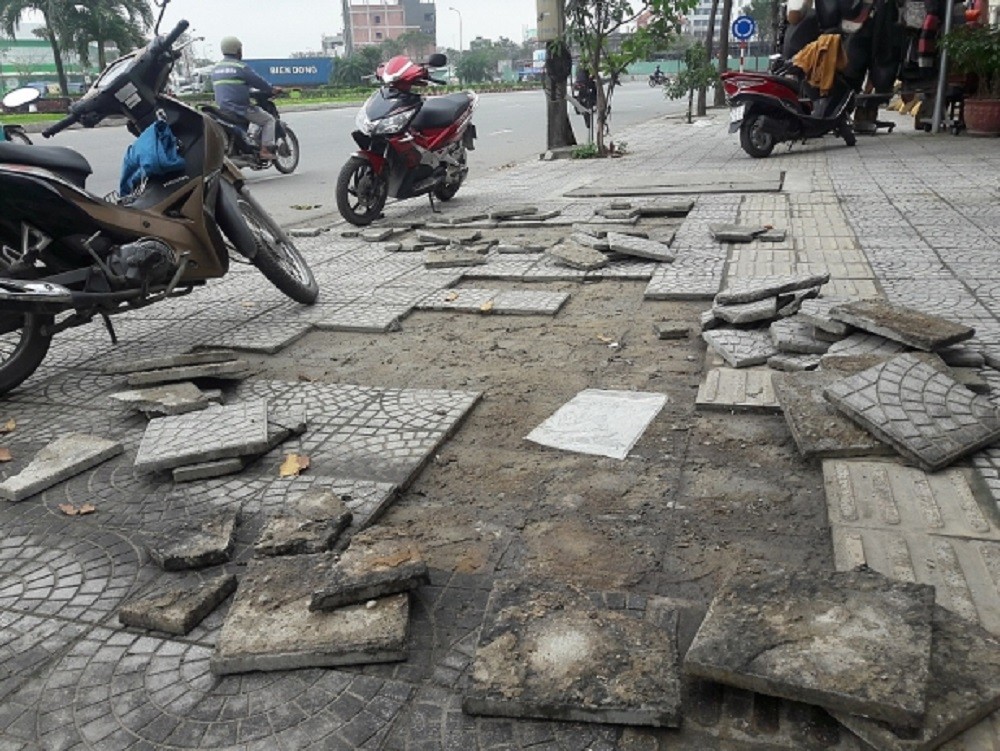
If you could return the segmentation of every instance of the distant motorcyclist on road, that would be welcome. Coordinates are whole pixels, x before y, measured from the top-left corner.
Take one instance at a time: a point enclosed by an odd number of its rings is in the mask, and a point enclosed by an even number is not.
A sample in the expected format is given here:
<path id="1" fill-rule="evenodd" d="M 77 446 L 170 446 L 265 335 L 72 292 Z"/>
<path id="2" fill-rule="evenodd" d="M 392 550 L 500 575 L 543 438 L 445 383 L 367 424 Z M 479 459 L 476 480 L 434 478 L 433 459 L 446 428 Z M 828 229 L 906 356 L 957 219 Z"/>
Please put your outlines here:
<path id="1" fill-rule="evenodd" d="M 250 89 L 256 89 L 270 96 L 282 92 L 280 87 L 274 86 L 242 62 L 242 43 L 238 38 L 230 36 L 222 39 L 219 45 L 224 59 L 214 66 L 211 76 L 216 104 L 220 109 L 242 117 L 261 128 L 260 143 L 261 147 L 260 154 L 261 159 L 272 160 L 276 158 L 275 147 L 275 119 L 252 102 L 250 98 Z"/>

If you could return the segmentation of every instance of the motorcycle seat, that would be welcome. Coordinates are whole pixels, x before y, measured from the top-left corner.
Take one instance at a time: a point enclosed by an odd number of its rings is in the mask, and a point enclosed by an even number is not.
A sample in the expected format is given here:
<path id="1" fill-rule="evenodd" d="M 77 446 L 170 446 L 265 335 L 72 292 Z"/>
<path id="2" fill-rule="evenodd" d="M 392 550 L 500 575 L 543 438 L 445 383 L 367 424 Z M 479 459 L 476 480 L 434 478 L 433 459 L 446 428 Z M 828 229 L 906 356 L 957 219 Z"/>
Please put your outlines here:
<path id="1" fill-rule="evenodd" d="M 412 127 L 418 130 L 447 127 L 453 123 L 468 109 L 472 106 L 472 100 L 465 93 L 457 93 L 443 96 L 429 97 L 412 122 Z"/>
<path id="2" fill-rule="evenodd" d="M 17 164 L 42 168 L 57 174 L 78 187 L 84 188 L 87 178 L 92 172 L 92 168 L 84 156 L 69 148 L 56 146 L 26 145 L 0 142 L 0 163 Z"/>
<path id="3" fill-rule="evenodd" d="M 204 105 L 200 108 L 205 112 L 216 118 L 240 127 L 245 129 L 249 126 L 249 122 L 246 118 L 210 105 Z"/>

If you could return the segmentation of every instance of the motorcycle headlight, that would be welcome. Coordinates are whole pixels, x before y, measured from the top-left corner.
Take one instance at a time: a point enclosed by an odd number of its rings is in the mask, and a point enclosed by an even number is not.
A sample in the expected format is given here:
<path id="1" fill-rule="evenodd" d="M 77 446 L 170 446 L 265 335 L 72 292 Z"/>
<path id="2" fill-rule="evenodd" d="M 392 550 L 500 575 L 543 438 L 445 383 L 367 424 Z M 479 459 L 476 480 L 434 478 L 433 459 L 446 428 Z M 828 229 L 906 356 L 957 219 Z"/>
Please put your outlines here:
<path id="1" fill-rule="evenodd" d="M 413 114 L 413 110 L 411 109 L 389 116 L 374 123 L 374 133 L 378 135 L 392 135 L 400 132 L 406 128 Z"/>
<path id="2" fill-rule="evenodd" d="M 367 116 L 365 109 L 363 108 L 357 112 L 355 123 L 356 129 L 367 135 L 370 135 L 373 127 L 373 123 Z"/>

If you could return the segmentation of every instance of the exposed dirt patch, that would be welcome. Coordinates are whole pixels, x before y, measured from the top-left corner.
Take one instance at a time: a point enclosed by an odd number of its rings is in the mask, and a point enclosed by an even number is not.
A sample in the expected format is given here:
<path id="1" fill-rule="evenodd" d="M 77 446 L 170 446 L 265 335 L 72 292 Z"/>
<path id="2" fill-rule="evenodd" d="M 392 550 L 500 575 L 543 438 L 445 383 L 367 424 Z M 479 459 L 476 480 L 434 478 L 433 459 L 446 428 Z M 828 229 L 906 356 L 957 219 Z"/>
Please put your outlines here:
<path id="1" fill-rule="evenodd" d="M 596 588 L 656 593 L 707 604 L 723 574 L 744 552 L 794 568 L 833 568 L 820 469 L 800 459 L 781 416 L 711 414 L 695 412 L 695 395 L 705 367 L 704 346 L 698 337 L 676 341 L 657 340 L 652 324 L 666 318 L 690 323 L 693 330 L 706 303 L 643 302 L 644 283 L 606 281 L 592 284 L 565 283 L 537 285 L 539 289 L 570 291 L 572 298 L 556 318 L 420 312 L 405 318 L 401 332 L 378 335 L 315 332 L 296 344 L 284 357 L 260 359 L 261 377 L 316 380 L 401 388 L 439 388 L 483 391 L 485 397 L 381 522 L 405 528 L 421 539 L 430 567 L 451 571 L 504 575 L 528 573 Z M 664 393 L 670 400 L 625 461 L 586 456 L 545 448 L 524 440 L 526 434 L 584 388 L 631 389 Z"/>

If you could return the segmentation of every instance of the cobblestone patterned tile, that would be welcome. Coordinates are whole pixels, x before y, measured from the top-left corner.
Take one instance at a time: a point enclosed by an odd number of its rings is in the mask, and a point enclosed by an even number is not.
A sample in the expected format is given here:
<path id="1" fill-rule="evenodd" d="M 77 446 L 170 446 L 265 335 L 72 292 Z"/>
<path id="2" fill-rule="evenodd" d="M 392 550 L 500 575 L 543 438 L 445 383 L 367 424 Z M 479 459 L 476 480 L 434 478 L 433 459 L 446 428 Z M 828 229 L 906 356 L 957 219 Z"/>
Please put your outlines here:
<path id="1" fill-rule="evenodd" d="M 436 311 L 451 311 L 475 313 L 486 312 L 483 307 L 490 305 L 498 293 L 498 289 L 457 288 L 433 292 L 417 304 L 417 309 Z"/>
<path id="2" fill-rule="evenodd" d="M 725 258 L 707 254 L 696 254 L 689 252 L 683 256 L 679 256 L 673 264 L 656 268 L 644 293 L 645 300 L 713 300 L 721 287 L 725 268 Z"/>
<path id="3" fill-rule="evenodd" d="M 499 315 L 544 315 L 555 316 L 570 297 L 569 293 L 539 291 L 529 290 L 505 290 L 498 293 L 493 301 L 492 313 Z"/>
<path id="4" fill-rule="evenodd" d="M 702 337 L 714 351 L 720 355 L 733 369 L 765 364 L 770 357 L 778 354 L 778 350 L 774 345 L 767 329 L 715 329 L 701 333 Z"/>
<path id="5" fill-rule="evenodd" d="M 94 629 L 65 655 L 50 675 L 36 678 L 12 699 L 27 716 L 36 730 L 38 742 L 45 748 L 152 748 L 233 750 L 240 749 L 288 748 L 341 751 L 383 748 L 384 738 L 413 691 L 406 684 L 333 670 L 312 670 L 218 678 L 208 673 L 210 651 L 204 647 L 128 633 Z"/>
<path id="6" fill-rule="evenodd" d="M 0 703 L 17 690 L 34 674 L 56 658 L 75 640 L 85 632 L 87 626 L 54 618 L 42 618 L 10 611 L 0 614 L 3 627 L 0 631 Z M 3 738 L 2 720 L 0 720 L 0 739 Z"/>
<path id="7" fill-rule="evenodd" d="M 284 349 L 307 334 L 313 328 L 309 321 L 298 321 L 290 320 L 282 314 L 260 317 L 209 340 L 205 346 L 212 348 L 225 348 L 240 351 L 274 354 Z"/>
<path id="8" fill-rule="evenodd" d="M 945 373 L 910 354 L 901 354 L 885 363 L 839 381 L 826 389 L 825 396 L 854 420 L 928 471 L 938 470 L 1000 438 L 1000 413 L 985 397 L 974 394 Z"/>
<path id="9" fill-rule="evenodd" d="M 346 331 L 380 333 L 398 330 L 400 326 L 400 320 L 411 312 L 410 306 L 392 306 L 372 305 L 356 306 L 352 304 L 328 312 L 314 320 L 314 324 L 317 329 L 328 331 Z"/>

